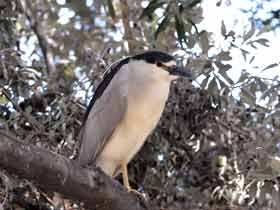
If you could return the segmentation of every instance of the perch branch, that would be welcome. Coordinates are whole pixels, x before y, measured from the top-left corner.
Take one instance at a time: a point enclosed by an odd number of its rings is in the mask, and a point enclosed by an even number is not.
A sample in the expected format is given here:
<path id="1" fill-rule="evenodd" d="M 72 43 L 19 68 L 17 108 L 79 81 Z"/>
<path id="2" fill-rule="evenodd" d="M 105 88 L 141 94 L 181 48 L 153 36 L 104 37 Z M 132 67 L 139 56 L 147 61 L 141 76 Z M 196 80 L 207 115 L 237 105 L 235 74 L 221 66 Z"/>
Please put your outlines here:
<path id="1" fill-rule="evenodd" d="M 90 169 L 81 167 L 77 162 L 55 153 L 49 151 L 45 149 L 22 143 L 10 135 L 0 130 L 0 168 L 17 175 L 28 180 L 35 182 L 45 190 L 57 192 L 72 200 L 81 201 L 86 208 L 98 210 L 136 210 L 159 209 L 157 208 L 147 207 L 136 195 L 129 193 L 117 182 L 113 180 L 97 168 Z"/>

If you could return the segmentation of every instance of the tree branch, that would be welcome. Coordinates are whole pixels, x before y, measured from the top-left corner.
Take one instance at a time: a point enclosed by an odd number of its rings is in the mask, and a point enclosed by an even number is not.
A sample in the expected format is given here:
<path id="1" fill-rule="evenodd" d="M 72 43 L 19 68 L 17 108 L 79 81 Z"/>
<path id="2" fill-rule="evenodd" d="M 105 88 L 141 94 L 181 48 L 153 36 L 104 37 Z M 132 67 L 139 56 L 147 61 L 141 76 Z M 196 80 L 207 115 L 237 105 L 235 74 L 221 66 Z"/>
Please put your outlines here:
<path id="1" fill-rule="evenodd" d="M 122 20 L 124 28 L 124 37 L 127 41 L 128 43 L 129 53 L 133 53 L 135 50 L 135 46 L 134 41 L 136 40 L 133 40 L 133 35 L 130 27 L 129 18 L 129 9 L 128 5 L 127 0 L 120 0 L 121 8 Z"/>
<path id="2" fill-rule="evenodd" d="M 52 74 L 56 72 L 56 68 L 52 49 L 49 42 L 49 39 L 45 33 L 45 28 L 41 25 L 45 23 L 42 20 L 39 24 L 38 15 L 33 11 L 32 7 L 32 3 L 28 0 L 24 0 L 26 1 L 20 1 L 21 3 L 21 7 L 22 7 L 25 14 L 30 23 L 32 29 L 36 35 L 38 39 L 38 42 L 43 54 L 45 61 L 48 73 Z"/>
<path id="3" fill-rule="evenodd" d="M 76 161 L 68 159 L 65 157 L 38 147 L 22 143 L 11 136 L 0 130 L 0 168 L 5 169 L 8 173 L 13 173 L 23 178 L 34 181 L 47 190 L 57 192 L 73 200 L 77 200 L 82 201 L 84 206 L 87 208 L 99 210 L 139 210 L 152 209 L 144 205 L 142 201 L 133 194 L 128 193 L 119 183 L 113 180 L 97 168 L 89 169 L 80 167 Z"/>
<path id="4" fill-rule="evenodd" d="M 43 129 L 43 127 L 35 118 L 28 114 L 23 110 L 22 109 L 10 96 L 8 93 L 8 91 L 3 87 L 5 86 L 0 85 L 0 92 L 2 92 L 2 93 L 12 104 L 15 110 L 19 112 L 31 125 L 35 128 L 37 132 L 41 132 Z"/>

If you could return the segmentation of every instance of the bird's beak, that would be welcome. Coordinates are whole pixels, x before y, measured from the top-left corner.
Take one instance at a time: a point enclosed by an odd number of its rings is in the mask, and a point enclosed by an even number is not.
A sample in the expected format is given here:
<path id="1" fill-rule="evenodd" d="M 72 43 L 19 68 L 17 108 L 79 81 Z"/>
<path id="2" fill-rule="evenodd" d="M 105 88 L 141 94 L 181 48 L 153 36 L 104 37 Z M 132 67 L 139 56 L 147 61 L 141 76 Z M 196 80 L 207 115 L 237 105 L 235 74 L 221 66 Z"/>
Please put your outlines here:
<path id="1" fill-rule="evenodd" d="M 172 66 L 171 68 L 170 66 L 168 70 L 170 74 L 176 76 L 180 76 L 185 77 L 191 80 L 192 80 L 193 76 L 190 71 L 191 70 L 186 69 L 182 67 L 176 66 Z"/>

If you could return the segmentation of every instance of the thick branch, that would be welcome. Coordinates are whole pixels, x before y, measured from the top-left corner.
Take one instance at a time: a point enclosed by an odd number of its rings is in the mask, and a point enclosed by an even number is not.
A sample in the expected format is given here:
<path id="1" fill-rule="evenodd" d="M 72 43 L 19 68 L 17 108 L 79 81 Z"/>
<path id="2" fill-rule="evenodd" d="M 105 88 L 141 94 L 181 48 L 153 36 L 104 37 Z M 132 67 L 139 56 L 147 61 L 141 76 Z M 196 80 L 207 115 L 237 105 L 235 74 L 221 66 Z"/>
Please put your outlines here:
<path id="1" fill-rule="evenodd" d="M 13 173 L 23 178 L 34 181 L 46 190 L 58 192 L 70 199 L 82 201 L 85 207 L 92 209 L 103 210 L 109 210 L 113 209 L 118 210 L 142 210 L 147 209 L 137 197 L 133 194 L 127 193 L 125 189 L 118 183 L 107 176 L 103 172 L 97 168 L 89 169 L 83 168 L 78 165 L 76 161 L 67 159 L 66 157 L 53 153 L 44 149 L 22 143 L 18 141 L 14 138 L 0 131 L 0 168 L 5 169 L 8 173 Z"/>

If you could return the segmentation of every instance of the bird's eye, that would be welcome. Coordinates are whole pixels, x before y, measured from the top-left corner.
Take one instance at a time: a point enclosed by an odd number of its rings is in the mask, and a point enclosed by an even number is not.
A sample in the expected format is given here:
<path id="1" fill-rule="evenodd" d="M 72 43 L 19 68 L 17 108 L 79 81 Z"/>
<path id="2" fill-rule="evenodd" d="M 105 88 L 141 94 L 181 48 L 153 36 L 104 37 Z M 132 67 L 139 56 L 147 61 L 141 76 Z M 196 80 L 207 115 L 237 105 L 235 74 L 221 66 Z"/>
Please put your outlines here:
<path id="1" fill-rule="evenodd" d="M 163 67 L 163 64 L 160 62 L 156 62 L 157 67 Z"/>

